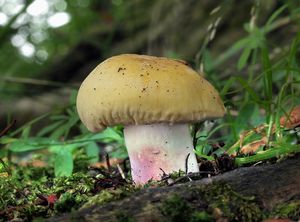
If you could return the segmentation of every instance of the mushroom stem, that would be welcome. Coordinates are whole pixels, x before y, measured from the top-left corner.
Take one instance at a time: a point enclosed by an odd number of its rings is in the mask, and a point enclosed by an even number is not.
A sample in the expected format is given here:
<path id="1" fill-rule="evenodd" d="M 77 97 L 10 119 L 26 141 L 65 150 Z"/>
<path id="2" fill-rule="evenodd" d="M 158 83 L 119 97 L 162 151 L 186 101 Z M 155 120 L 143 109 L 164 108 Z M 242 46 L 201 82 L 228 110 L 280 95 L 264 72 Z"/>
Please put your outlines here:
<path id="1" fill-rule="evenodd" d="M 131 164 L 131 170 L 133 181 L 137 184 L 144 184 L 151 180 L 160 180 L 164 173 L 166 174 L 181 170 L 187 172 L 199 172 L 199 170 L 195 154 L 193 148 L 192 138 L 190 134 L 188 124 L 176 124 L 172 125 L 164 124 L 154 124 L 150 125 L 136 125 L 126 126 L 124 129 L 125 141 Z"/>

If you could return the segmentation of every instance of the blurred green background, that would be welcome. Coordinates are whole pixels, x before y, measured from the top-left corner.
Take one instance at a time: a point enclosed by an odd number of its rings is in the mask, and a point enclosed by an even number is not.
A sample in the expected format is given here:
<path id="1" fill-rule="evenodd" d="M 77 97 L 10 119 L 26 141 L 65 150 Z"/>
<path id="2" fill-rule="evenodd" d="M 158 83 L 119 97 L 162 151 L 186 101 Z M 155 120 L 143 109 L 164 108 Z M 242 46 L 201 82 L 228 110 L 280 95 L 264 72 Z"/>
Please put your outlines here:
<path id="1" fill-rule="evenodd" d="M 106 143 L 117 142 L 118 146 L 123 146 L 122 129 L 118 127 L 102 134 L 92 135 L 81 125 L 75 107 L 76 93 L 81 82 L 97 64 L 111 56 L 124 53 L 135 53 L 169 57 L 186 60 L 193 68 L 202 73 L 218 89 L 227 109 L 227 116 L 218 122 L 218 128 L 202 126 L 203 130 L 197 137 L 198 155 L 207 158 L 213 149 L 211 138 L 226 144 L 214 153 L 219 154 L 230 148 L 232 154 L 238 149 L 237 142 L 241 133 L 262 124 L 267 124 L 266 128 L 268 140 L 288 144 L 298 144 L 299 140 L 294 137 L 282 137 L 279 124 L 280 116 L 288 114 L 289 110 L 300 103 L 299 43 L 300 39 L 300 2 L 296 0 L 249 0 L 245 1 L 231 0 L 216 1 L 204 0 L 152 0 L 113 0 L 109 1 L 81 0 L 0 0 L 0 125 L 2 129 L 15 118 L 17 123 L 12 133 L 0 141 L 12 152 L 22 152 L 53 147 L 54 153 L 60 152 L 61 148 L 68 144 L 70 149 L 66 154 L 72 163 L 72 151 L 80 147 L 89 147 L 86 152 L 93 156 L 98 148 L 94 141 Z M 273 123 L 277 128 L 276 136 L 271 136 Z M 117 157 L 123 157 L 127 155 L 118 153 Z M 261 137 L 252 137 L 251 141 Z"/>
<path id="2" fill-rule="evenodd" d="M 83 79 L 98 63 L 113 55 L 124 53 L 136 53 L 179 58 L 187 61 L 195 68 L 205 72 L 206 76 L 222 93 L 223 98 L 238 106 L 238 101 L 243 100 L 245 91 L 238 85 L 232 84 L 229 91 L 240 90 L 225 95 L 224 87 L 230 77 L 237 76 L 247 81 L 258 94 L 263 91 L 262 81 L 253 82 L 261 72 L 261 67 L 257 65 L 248 70 L 249 65 L 258 62 L 253 57 L 259 58 L 257 48 L 266 45 L 273 63 L 287 54 L 290 44 L 299 29 L 299 1 L 276 1 L 272 0 L 256 1 L 240 1 L 228 0 L 224 1 L 170 0 L 133 0 L 129 1 L 119 0 L 103 1 L 97 0 L 0 0 L 0 106 L 1 126 L 6 125 L 7 115 L 17 119 L 19 124 L 23 123 L 52 109 L 65 105 L 72 90 L 76 90 Z M 278 93 L 285 75 L 282 70 L 275 73 L 273 81 L 274 93 Z M 242 43 L 238 41 L 250 37 Z M 273 15 L 273 20 L 266 24 Z"/>

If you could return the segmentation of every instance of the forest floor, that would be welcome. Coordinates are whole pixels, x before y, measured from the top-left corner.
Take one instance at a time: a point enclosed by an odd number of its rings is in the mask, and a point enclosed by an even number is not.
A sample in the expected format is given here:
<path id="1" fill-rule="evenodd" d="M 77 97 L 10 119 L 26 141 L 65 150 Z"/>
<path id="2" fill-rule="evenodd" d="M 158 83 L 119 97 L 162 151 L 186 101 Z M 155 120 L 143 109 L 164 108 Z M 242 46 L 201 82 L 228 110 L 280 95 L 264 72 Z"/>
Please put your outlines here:
<path id="1" fill-rule="evenodd" d="M 2 203 L 0 214 L 0 221 L 22 220 L 27 221 L 45 219 L 51 221 L 181 221 L 261 221 L 268 218 L 278 218 L 296 220 L 300 218 L 300 154 L 283 159 L 248 167 L 242 167 L 235 169 L 231 163 L 231 158 L 224 156 L 214 161 L 206 161 L 200 173 L 185 175 L 183 172 L 167 176 L 160 182 L 151 182 L 143 187 L 136 187 L 128 180 L 123 178 L 118 169 L 113 167 L 109 169 L 92 167 L 87 171 L 78 172 L 69 177 L 54 178 L 53 169 L 46 167 L 15 167 L 12 175 L 2 173 L 0 181 Z"/>

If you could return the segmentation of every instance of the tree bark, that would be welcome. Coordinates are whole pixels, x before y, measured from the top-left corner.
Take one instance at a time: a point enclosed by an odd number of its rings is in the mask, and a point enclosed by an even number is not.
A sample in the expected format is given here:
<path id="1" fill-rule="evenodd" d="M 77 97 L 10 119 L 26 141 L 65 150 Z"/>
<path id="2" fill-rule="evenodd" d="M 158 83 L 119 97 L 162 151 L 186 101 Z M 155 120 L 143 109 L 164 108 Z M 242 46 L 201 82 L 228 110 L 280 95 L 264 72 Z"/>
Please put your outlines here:
<path id="1" fill-rule="evenodd" d="M 164 202 L 175 194 L 187 202 L 194 209 L 201 210 L 205 204 L 201 193 L 194 193 L 198 188 L 210 190 L 210 187 L 216 184 L 226 184 L 230 186 L 232 190 L 240 195 L 247 197 L 251 196 L 255 198 L 261 209 L 269 211 L 273 209 L 278 204 L 300 199 L 300 154 L 294 157 L 272 165 L 254 166 L 241 168 L 213 177 L 171 186 L 143 189 L 131 196 L 127 198 L 100 206 L 94 206 L 77 211 L 73 213 L 49 219 L 49 221 L 107 221 L 121 221 L 118 215 L 121 211 L 123 215 L 130 215 L 133 221 L 171 221 L 165 218 L 169 215 L 164 215 L 160 209 Z M 125 221 L 132 221 L 130 220 L 122 220 Z"/>

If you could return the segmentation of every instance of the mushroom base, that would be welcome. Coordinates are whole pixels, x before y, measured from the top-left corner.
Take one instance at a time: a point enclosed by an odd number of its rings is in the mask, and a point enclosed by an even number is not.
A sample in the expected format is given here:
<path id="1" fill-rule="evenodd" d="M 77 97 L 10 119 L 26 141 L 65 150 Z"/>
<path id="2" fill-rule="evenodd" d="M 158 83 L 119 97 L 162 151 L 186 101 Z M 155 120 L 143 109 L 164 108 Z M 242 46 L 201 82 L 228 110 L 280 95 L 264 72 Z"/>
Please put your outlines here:
<path id="1" fill-rule="evenodd" d="M 153 124 L 151 125 L 146 125 L 126 126 L 124 129 L 125 141 L 130 160 L 132 177 L 134 182 L 137 184 L 144 184 L 151 180 L 160 180 L 165 172 L 166 174 L 181 170 L 188 172 L 199 172 L 197 161 L 193 149 L 192 138 L 190 134 L 188 124 L 177 124 L 173 125 L 163 124 Z"/>

